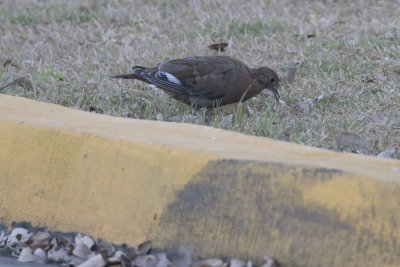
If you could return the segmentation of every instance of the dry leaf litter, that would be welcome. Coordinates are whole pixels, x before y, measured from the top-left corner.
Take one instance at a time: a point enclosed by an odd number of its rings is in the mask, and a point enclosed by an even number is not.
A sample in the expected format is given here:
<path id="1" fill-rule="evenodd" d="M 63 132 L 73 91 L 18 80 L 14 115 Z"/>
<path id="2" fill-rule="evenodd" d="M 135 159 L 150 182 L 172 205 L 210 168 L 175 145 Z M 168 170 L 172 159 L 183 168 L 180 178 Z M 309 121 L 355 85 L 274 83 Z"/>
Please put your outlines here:
<path id="1" fill-rule="evenodd" d="M 234 258 L 228 260 L 224 260 L 215 258 L 198 260 L 193 254 L 193 248 L 190 246 L 181 246 L 174 252 L 160 251 L 152 248 L 152 241 L 145 241 L 136 248 L 125 245 L 117 245 L 101 240 L 96 241 L 91 237 L 78 233 L 65 233 L 45 231 L 45 228 L 32 228 L 29 224 L 26 228 L 17 226 L 10 230 L 0 225 L 0 255 L 16 257 L 20 262 L 49 263 L 56 263 L 62 266 L 97 267 L 107 266 L 138 267 L 164 267 L 168 266 L 181 267 L 189 266 L 198 267 L 253 267 L 252 261 L 244 261 Z M 280 265 L 270 257 L 264 256 L 265 262 L 261 267 L 276 267 Z"/>

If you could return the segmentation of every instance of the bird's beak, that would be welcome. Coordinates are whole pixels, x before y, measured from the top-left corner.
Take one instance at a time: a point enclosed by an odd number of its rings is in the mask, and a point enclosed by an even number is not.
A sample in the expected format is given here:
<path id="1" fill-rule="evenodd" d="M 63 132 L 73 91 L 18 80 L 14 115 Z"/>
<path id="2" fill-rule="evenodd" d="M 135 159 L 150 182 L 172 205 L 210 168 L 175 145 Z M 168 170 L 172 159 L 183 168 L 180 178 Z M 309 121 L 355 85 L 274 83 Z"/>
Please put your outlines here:
<path id="1" fill-rule="evenodd" d="M 280 96 L 278 91 L 278 87 L 276 86 L 274 86 L 272 91 L 273 91 L 274 94 L 277 101 L 280 101 Z"/>

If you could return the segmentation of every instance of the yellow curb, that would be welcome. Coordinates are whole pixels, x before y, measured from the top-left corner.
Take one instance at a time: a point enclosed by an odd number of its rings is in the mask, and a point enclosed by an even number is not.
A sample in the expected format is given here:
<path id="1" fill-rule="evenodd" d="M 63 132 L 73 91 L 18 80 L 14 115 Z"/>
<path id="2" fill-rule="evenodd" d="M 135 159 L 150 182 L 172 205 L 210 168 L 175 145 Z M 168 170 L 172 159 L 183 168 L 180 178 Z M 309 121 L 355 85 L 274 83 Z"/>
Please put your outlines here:
<path id="1" fill-rule="evenodd" d="M 90 113 L 0 94 L 0 217 L 7 225 L 14 221 L 29 221 L 36 225 L 45 225 L 55 230 L 84 232 L 117 243 L 136 244 L 150 238 L 156 247 L 165 248 L 182 244 L 192 244 L 197 253 L 205 257 L 222 256 L 248 258 L 260 263 L 264 254 L 275 257 L 285 266 L 400 266 L 400 185 L 400 161 L 343 153 L 339 153 L 196 125 L 126 119 Z"/>

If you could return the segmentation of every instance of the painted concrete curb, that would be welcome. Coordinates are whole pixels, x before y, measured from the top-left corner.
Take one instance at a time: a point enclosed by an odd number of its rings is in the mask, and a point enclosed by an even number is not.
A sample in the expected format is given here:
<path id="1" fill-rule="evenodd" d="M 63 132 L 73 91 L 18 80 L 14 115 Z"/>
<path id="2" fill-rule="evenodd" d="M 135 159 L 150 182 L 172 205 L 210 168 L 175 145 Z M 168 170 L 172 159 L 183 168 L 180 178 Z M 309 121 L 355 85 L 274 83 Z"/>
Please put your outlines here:
<path id="1" fill-rule="evenodd" d="M 260 263 L 264 254 L 274 257 L 285 266 L 400 266 L 400 161 L 381 159 L 359 155 L 339 153 L 195 125 L 125 119 L 90 113 L 0 94 L 0 217 L 7 225 L 14 221 L 29 221 L 36 225 L 45 225 L 55 230 L 84 232 L 117 243 L 137 244 L 150 238 L 156 247 L 165 248 L 181 244 L 192 244 L 198 254 L 209 257 L 220 256 L 248 258 Z"/>

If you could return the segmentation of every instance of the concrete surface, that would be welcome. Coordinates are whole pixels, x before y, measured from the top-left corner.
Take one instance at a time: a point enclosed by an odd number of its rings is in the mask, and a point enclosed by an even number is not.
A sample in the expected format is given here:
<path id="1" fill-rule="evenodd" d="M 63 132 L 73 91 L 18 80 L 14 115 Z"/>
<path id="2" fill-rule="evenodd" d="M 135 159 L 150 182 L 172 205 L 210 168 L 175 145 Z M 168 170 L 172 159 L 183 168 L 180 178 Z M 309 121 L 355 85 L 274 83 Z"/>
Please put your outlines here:
<path id="1" fill-rule="evenodd" d="M 193 244 L 197 253 L 204 257 L 223 256 L 251 259 L 257 263 L 261 262 L 263 255 L 274 257 L 285 266 L 400 266 L 400 161 L 330 151 L 195 125 L 125 119 L 90 113 L 0 94 L 0 217 L 7 225 L 14 221 L 29 221 L 36 225 L 46 225 L 55 230 L 84 232 L 117 243 L 137 244 L 149 238 L 160 249 L 182 244 Z"/>

